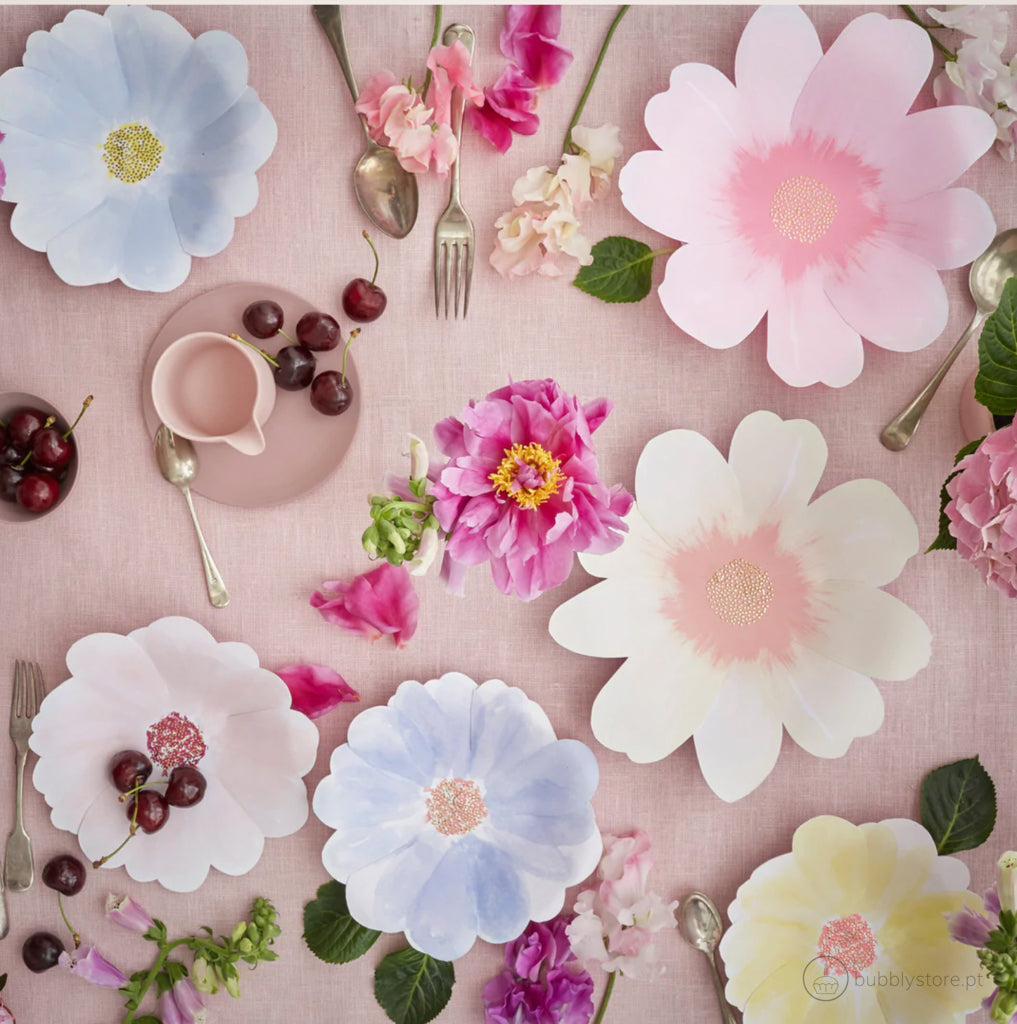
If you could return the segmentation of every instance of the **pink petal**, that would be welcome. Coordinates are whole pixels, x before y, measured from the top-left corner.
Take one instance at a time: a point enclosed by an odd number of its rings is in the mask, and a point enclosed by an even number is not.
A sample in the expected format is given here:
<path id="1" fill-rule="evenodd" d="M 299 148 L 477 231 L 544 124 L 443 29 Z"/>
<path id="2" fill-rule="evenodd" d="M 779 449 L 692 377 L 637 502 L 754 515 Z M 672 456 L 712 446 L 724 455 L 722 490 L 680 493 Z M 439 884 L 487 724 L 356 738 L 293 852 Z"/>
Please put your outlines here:
<path id="1" fill-rule="evenodd" d="M 880 142 L 877 163 L 881 170 L 881 196 L 889 202 L 911 199 L 947 187 L 961 175 L 992 146 L 996 136 L 996 129 L 991 117 L 982 110 L 966 105 L 934 108 L 909 115 L 903 121 L 894 123 L 891 130 Z"/>
<path id="2" fill-rule="evenodd" d="M 345 682 L 342 676 L 327 666 L 311 664 L 301 664 L 283 667 L 275 672 L 285 682 L 291 693 L 291 707 L 311 718 L 317 718 L 332 710 L 343 702 L 353 702 L 361 700 L 359 694 Z"/>
<path id="3" fill-rule="evenodd" d="M 954 188 L 935 192 L 907 202 L 889 204 L 887 208 L 888 232 L 893 241 L 941 270 L 965 266 L 988 247 L 996 231 L 995 219 L 986 202 L 976 193 L 968 189 Z"/>
<path id="4" fill-rule="evenodd" d="M 815 29 L 807 16 L 798 6 L 761 6 L 751 18 L 742 33 L 735 59 L 735 81 L 747 108 L 747 118 L 755 138 L 763 142 L 783 141 L 787 137 L 794 108 L 803 87 L 822 56 L 822 48 Z"/>
<path id="5" fill-rule="evenodd" d="M 72 953 L 62 952 L 59 957 L 58 964 L 89 983 L 100 987 L 111 988 L 119 988 L 127 983 L 128 979 L 120 970 L 110 963 L 92 946 L 83 946 Z"/>
<path id="6" fill-rule="evenodd" d="M 863 367 L 863 346 L 859 334 L 845 322 L 826 296 L 821 275 L 813 273 L 806 275 L 776 291 L 768 311 L 767 332 L 767 360 L 774 372 L 787 383 L 795 387 L 804 387 L 820 382 L 833 387 L 845 386 L 857 378 Z"/>
<path id="7" fill-rule="evenodd" d="M 561 28 L 561 9 L 559 5 L 510 5 L 506 8 L 505 23 L 500 36 L 500 47 L 503 54 L 511 60 L 541 89 L 547 88 L 561 80 L 573 60 L 573 54 L 556 40 Z"/>
<path id="8" fill-rule="evenodd" d="M 890 350 L 903 352 L 914 351 L 929 345 L 942 333 L 948 318 L 948 304 L 946 292 L 938 273 L 929 262 L 898 247 L 877 240 L 863 245 L 848 270 L 827 281 L 826 292 L 834 306 L 848 324 L 873 343 Z"/>
<path id="9" fill-rule="evenodd" d="M 471 58 L 462 41 L 456 40 L 449 46 L 439 44 L 432 48 L 425 64 L 433 73 L 432 83 L 425 102 L 433 108 L 435 123 L 449 125 L 451 118 L 451 100 L 453 89 L 458 88 L 469 103 L 479 106 L 484 103 L 484 91 L 474 83 Z"/>
<path id="10" fill-rule="evenodd" d="M 647 104 L 644 117 L 647 130 L 658 147 L 678 151 L 689 149 L 719 167 L 729 165 L 735 148 L 746 135 L 745 122 L 740 100 L 733 83 L 709 64 L 681 64 L 672 71 L 668 91 L 651 97 Z"/>
<path id="11" fill-rule="evenodd" d="M 409 573 L 404 566 L 397 567 L 385 563 L 372 571 L 362 574 L 348 583 L 329 581 L 323 584 L 324 592 L 313 592 L 310 602 L 326 620 L 370 639 L 375 639 L 384 634 L 391 634 L 397 646 L 404 646 L 416 630 L 419 599 L 414 591 Z"/>
<path id="12" fill-rule="evenodd" d="M 850 22 L 821 59 L 803 89 L 792 118 L 792 128 L 795 134 L 813 133 L 820 138 L 835 139 L 840 146 L 854 149 L 870 163 L 869 145 L 876 143 L 887 129 L 895 129 L 907 113 L 926 80 L 932 64 L 932 46 L 926 32 L 912 23 L 899 19 L 890 20 L 879 14 L 867 13 Z"/>
<path id="13" fill-rule="evenodd" d="M 536 88 L 532 80 L 516 67 L 511 65 L 504 68 L 495 83 L 484 91 L 485 102 L 481 107 L 472 106 L 467 109 L 467 117 L 472 127 L 503 153 L 511 146 L 512 134 L 533 135 L 539 127 L 539 118 L 535 111 L 536 101 Z"/>
<path id="14" fill-rule="evenodd" d="M 734 346 L 751 334 L 765 313 L 773 295 L 780 289 L 779 275 L 773 266 L 752 260 L 742 240 L 713 245 L 685 245 L 670 257 L 658 293 L 667 314 L 682 330 L 711 347 L 720 349 Z"/>

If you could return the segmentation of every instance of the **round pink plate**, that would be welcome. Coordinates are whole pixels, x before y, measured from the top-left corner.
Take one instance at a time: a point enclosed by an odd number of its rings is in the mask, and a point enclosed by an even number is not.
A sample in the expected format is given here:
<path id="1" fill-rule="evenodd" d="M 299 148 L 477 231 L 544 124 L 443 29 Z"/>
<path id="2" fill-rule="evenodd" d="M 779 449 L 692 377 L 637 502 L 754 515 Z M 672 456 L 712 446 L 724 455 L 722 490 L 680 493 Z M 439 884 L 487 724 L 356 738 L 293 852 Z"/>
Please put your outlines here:
<path id="1" fill-rule="evenodd" d="M 311 407 L 309 389 L 296 392 L 278 390 L 273 413 L 263 426 L 266 443 L 265 451 L 255 456 L 243 455 L 224 443 L 194 442 L 200 468 L 191 490 L 224 504 L 246 507 L 262 507 L 282 503 L 302 495 L 326 479 L 338 467 L 354 439 L 360 412 L 360 387 L 352 355 L 347 358 L 346 373 L 354 392 L 353 403 L 345 413 L 334 417 L 322 415 Z M 199 331 L 212 331 L 228 335 L 235 332 L 273 355 L 288 342 L 283 338 L 261 340 L 250 337 L 242 325 L 242 314 L 247 305 L 259 299 L 272 299 L 284 309 L 284 329 L 291 337 L 302 314 L 319 308 L 291 292 L 272 285 L 243 283 L 224 286 L 197 296 L 172 315 L 155 338 L 146 359 L 142 381 L 143 414 L 149 434 L 153 438 L 159 422 L 151 397 L 151 380 L 155 362 L 170 343 L 183 335 Z M 342 343 L 334 351 L 317 353 L 318 370 L 339 369 L 342 361 Z"/>

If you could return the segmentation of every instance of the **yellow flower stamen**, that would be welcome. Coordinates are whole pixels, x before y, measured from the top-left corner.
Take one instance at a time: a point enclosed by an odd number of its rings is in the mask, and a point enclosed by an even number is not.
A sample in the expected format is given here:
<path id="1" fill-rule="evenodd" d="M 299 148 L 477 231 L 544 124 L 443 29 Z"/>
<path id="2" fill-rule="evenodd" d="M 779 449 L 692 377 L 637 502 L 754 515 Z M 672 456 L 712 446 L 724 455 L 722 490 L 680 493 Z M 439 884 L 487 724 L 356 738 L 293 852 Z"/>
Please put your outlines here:
<path id="1" fill-rule="evenodd" d="M 165 149 L 164 145 L 146 125 L 136 122 L 122 125 L 109 134 L 102 148 L 102 156 L 111 176 L 127 184 L 133 184 L 148 178 L 158 167 Z"/>
<path id="2" fill-rule="evenodd" d="M 521 508 L 531 510 L 540 506 L 559 490 L 565 476 L 560 467 L 560 460 L 556 459 L 539 444 L 535 442 L 524 445 L 516 443 L 505 450 L 505 455 L 495 472 L 488 476 L 494 486 L 494 490 L 513 498 Z M 538 486 L 529 486 L 529 482 L 520 482 L 518 478 L 523 467 L 530 467 L 542 481 Z"/>

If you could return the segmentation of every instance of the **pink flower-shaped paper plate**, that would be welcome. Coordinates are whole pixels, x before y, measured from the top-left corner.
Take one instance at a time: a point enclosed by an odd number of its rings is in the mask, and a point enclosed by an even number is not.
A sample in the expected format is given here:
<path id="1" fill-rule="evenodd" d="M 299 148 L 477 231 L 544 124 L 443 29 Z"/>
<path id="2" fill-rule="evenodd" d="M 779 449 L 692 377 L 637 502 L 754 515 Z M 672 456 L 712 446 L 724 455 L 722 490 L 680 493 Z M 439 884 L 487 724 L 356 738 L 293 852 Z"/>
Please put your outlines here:
<path id="1" fill-rule="evenodd" d="M 206 880 L 210 866 L 232 876 L 251 871 L 261 856 L 265 838 L 286 836 L 300 829 L 309 814 L 304 777 L 314 765 L 319 732 L 304 714 L 291 710 L 289 689 L 277 675 L 260 667 L 256 653 L 244 643 L 217 642 L 200 624 L 184 617 L 166 617 L 128 634 L 96 633 L 75 642 L 66 655 L 70 678 L 48 693 L 35 720 L 30 746 L 39 756 L 32 780 L 51 808 L 52 824 L 76 834 L 85 857 L 94 861 L 112 852 L 128 834 L 129 820 L 108 772 L 112 756 L 124 748 L 145 752 L 154 764 L 151 780 L 165 778 L 176 764 L 194 764 L 208 781 L 204 798 L 191 808 L 172 807 L 166 824 L 155 834 L 138 833 L 106 866 L 124 866 L 136 881 L 157 881 L 171 891 L 194 891 Z"/>
<path id="2" fill-rule="evenodd" d="M 938 271 L 968 264 L 987 247 L 996 230 L 988 205 L 970 189 L 948 187 L 994 144 L 995 126 L 989 114 L 970 106 L 950 106 L 908 113 L 933 65 L 928 33 L 910 22 L 869 12 L 851 21 L 825 54 L 809 18 L 796 6 L 765 6 L 751 16 L 737 48 L 734 83 L 711 65 L 688 63 L 673 69 L 668 91 L 651 97 L 644 112 L 647 130 L 659 149 L 635 153 L 618 176 L 623 203 L 636 218 L 660 233 L 686 243 L 669 258 L 659 295 L 667 315 L 687 334 L 714 348 L 730 348 L 746 338 L 767 315 L 767 361 L 787 384 L 844 386 L 858 377 L 863 365 L 862 338 L 899 353 L 920 350 L 938 337 L 947 321 L 947 296 Z"/>

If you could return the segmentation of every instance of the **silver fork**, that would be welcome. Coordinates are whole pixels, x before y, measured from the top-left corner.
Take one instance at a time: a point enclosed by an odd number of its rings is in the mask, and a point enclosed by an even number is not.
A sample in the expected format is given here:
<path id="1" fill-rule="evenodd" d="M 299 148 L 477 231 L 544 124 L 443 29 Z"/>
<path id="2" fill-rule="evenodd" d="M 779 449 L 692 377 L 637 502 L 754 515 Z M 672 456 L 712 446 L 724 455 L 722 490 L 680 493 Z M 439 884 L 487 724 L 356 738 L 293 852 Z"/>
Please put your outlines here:
<path id="1" fill-rule="evenodd" d="M 4 866 L 4 881 L 8 889 L 14 892 L 24 892 L 33 885 L 34 871 L 31 841 L 24 828 L 23 819 L 23 779 L 33 721 L 46 694 L 39 665 L 20 660 L 16 662 L 10 716 L 10 735 L 14 743 L 16 756 L 16 788 L 15 825 L 8 838 Z"/>
<path id="2" fill-rule="evenodd" d="M 456 139 L 459 144 L 457 157 L 452 167 L 449 203 L 436 223 L 434 253 L 434 291 L 436 316 L 440 316 L 440 296 L 444 292 L 445 319 L 448 319 L 451 281 L 454 277 L 454 314 L 458 319 L 461 289 L 463 293 L 463 318 L 467 314 L 473 266 L 475 240 L 473 223 L 460 202 L 460 185 L 461 143 L 465 98 L 460 91 L 457 106 L 458 117 L 453 110 L 453 125 Z M 442 41 L 447 47 L 458 40 L 464 45 L 472 62 L 475 40 L 474 31 L 466 25 L 455 24 L 446 29 Z"/>

